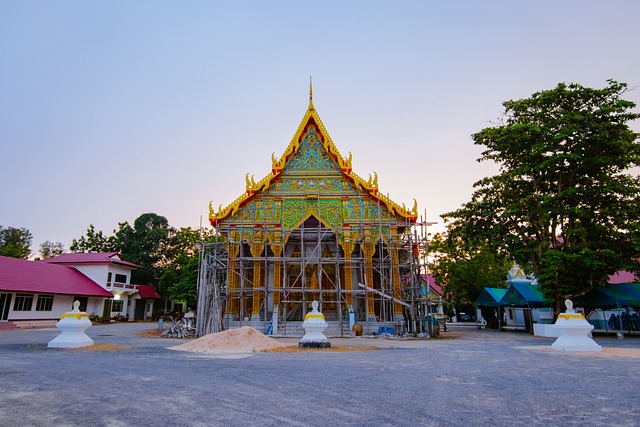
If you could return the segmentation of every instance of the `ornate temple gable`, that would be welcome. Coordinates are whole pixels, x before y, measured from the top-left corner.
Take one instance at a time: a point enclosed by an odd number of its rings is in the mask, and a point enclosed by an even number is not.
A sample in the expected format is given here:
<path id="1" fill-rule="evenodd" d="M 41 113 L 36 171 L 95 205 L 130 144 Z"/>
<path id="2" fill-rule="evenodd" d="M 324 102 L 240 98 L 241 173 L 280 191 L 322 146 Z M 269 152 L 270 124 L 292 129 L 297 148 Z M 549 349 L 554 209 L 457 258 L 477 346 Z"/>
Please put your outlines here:
<path id="1" fill-rule="evenodd" d="M 395 220 L 414 222 L 417 218 L 417 206 L 415 202 L 412 210 L 397 204 L 378 192 L 377 173 L 365 180 L 352 171 L 352 157 L 350 152 L 348 158 L 341 155 L 326 130 L 310 99 L 309 106 L 293 138 L 280 158 L 272 157 L 272 171 L 258 182 L 247 174 L 246 181 L 246 192 L 225 208 L 219 207 L 217 212 L 209 204 L 209 220 L 215 228 L 223 223 L 252 227 L 256 224 L 281 226 L 285 228 L 296 227 L 312 214 L 328 226 L 336 230 L 342 228 L 345 224 Z"/>
<path id="2" fill-rule="evenodd" d="M 325 149 L 323 145 L 321 135 L 316 130 L 315 125 L 309 124 L 307 131 L 294 154 L 290 158 L 282 170 L 282 176 L 293 175 L 313 176 L 322 175 L 330 175 L 341 176 L 341 169 L 336 161 L 329 154 Z"/>

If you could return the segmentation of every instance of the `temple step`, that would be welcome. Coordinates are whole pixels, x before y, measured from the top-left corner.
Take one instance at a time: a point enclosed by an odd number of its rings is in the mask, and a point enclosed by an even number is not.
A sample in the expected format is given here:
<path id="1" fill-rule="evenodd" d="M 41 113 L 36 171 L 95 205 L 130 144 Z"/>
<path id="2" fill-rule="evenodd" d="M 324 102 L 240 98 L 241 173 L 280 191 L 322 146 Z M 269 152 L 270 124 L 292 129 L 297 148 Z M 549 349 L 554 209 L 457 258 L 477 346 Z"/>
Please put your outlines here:
<path id="1" fill-rule="evenodd" d="M 0 322 L 0 330 L 16 329 L 17 327 L 15 323 L 11 322 Z"/>
<path id="2" fill-rule="evenodd" d="M 393 334 L 397 333 L 398 324 L 394 322 L 358 322 L 363 326 L 363 335 L 378 334 Z M 289 321 L 285 322 L 280 320 L 276 336 L 296 337 L 300 337 L 304 336 L 305 332 L 301 321 Z M 342 323 L 342 328 L 339 321 L 327 321 L 328 326 L 324 333 L 328 337 L 352 337 L 348 321 L 345 319 Z M 224 326 L 225 329 L 234 329 L 243 326 L 249 326 L 259 331 L 265 335 L 269 329 L 270 323 L 263 320 L 256 320 L 252 321 L 225 321 Z"/>
<path id="3" fill-rule="evenodd" d="M 281 321 L 278 327 L 277 336 L 298 337 L 304 336 L 305 332 L 301 321 L 293 322 L 283 322 Z M 339 321 L 328 321 L 328 326 L 324 333 L 328 337 L 350 336 L 349 325 L 347 321 L 343 322 L 342 329 Z M 245 321 L 241 322 L 237 321 L 233 321 L 225 325 L 225 327 L 231 329 L 238 328 L 242 326 L 249 326 L 263 333 L 266 333 L 269 326 L 270 322 L 258 321 Z"/>

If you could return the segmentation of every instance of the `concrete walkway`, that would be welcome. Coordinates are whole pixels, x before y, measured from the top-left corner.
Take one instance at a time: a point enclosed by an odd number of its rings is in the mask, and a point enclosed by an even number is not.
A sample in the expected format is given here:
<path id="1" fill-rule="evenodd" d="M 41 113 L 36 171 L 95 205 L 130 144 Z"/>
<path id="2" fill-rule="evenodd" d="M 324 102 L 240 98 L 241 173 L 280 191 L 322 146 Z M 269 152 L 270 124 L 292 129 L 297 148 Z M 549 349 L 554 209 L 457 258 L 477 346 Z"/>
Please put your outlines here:
<path id="1" fill-rule="evenodd" d="M 262 353 L 233 357 L 166 350 L 182 341 L 141 336 L 140 331 L 155 329 L 156 323 L 96 325 L 86 330 L 101 350 L 48 349 L 45 345 L 59 333 L 54 329 L 0 331 L 0 425 L 31 426 L 236 426 L 259 425 L 438 426 L 589 425 L 634 426 L 640 421 L 640 338 L 594 337 L 605 350 L 601 353 L 567 353 L 551 350 L 552 338 L 538 338 L 525 333 L 509 333 L 476 329 L 475 325 L 454 324 L 442 338 L 431 340 L 406 340 L 367 338 L 332 340 L 332 346 L 376 346 L 378 350 L 290 353 Z"/>

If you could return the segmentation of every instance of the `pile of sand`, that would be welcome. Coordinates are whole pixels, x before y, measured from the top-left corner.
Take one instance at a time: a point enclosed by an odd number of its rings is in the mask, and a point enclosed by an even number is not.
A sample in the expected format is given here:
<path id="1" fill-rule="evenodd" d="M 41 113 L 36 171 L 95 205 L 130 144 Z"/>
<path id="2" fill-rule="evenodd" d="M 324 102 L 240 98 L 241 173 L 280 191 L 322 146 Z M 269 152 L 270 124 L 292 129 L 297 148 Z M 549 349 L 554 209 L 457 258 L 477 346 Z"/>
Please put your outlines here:
<path id="1" fill-rule="evenodd" d="M 219 353 L 249 353 L 269 351 L 281 349 L 285 346 L 274 339 L 266 336 L 255 329 L 247 326 L 244 326 L 237 329 L 228 330 L 221 332 L 209 334 L 189 342 L 172 347 L 172 349 L 196 352 Z"/>

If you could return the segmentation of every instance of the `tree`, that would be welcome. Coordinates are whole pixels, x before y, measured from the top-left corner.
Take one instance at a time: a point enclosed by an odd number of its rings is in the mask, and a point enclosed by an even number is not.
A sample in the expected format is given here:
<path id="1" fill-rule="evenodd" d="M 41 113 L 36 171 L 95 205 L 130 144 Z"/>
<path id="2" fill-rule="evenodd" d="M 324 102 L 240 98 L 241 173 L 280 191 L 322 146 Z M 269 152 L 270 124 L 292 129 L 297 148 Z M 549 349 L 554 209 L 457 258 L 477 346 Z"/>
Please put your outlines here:
<path id="1" fill-rule="evenodd" d="M 40 244 L 40 255 L 41 259 L 47 259 L 52 258 L 61 254 L 65 252 L 64 244 L 60 242 L 54 242 L 46 241 Z"/>
<path id="2" fill-rule="evenodd" d="M 506 288 L 506 274 L 512 263 L 506 254 L 497 251 L 484 240 L 469 236 L 459 235 L 454 233 L 437 233 L 429 244 L 429 251 L 434 257 L 434 262 L 431 268 L 436 282 L 442 284 L 445 300 L 453 305 L 458 310 L 464 308 L 464 305 L 473 304 L 477 299 L 484 287 Z M 482 316 L 487 322 L 487 326 L 492 328 L 497 325 L 496 314 L 492 308 L 481 306 Z"/>
<path id="3" fill-rule="evenodd" d="M 475 302 L 484 287 L 506 287 L 506 275 L 511 263 L 507 256 L 494 250 L 484 241 L 474 239 L 470 236 L 460 236 L 437 233 L 429 244 L 429 251 L 435 257 L 431 270 L 437 283 L 442 284 L 446 299 L 454 304 Z"/>
<path id="4" fill-rule="evenodd" d="M 14 258 L 27 259 L 31 253 L 30 248 L 32 241 L 32 234 L 28 229 L 24 228 L 6 227 L 0 226 L 0 255 Z"/>
<path id="5" fill-rule="evenodd" d="M 175 300 L 187 301 L 188 307 L 195 308 L 197 303 L 197 281 L 199 269 L 199 259 L 201 242 L 211 242 L 215 238 L 213 230 L 198 230 L 188 227 L 178 229 L 171 243 L 173 244 L 167 250 L 167 254 L 168 263 L 163 270 L 159 283 L 159 287 L 164 294 Z"/>
<path id="6" fill-rule="evenodd" d="M 199 260 L 197 255 L 194 255 L 177 271 L 178 275 L 178 279 L 171 284 L 168 289 L 168 294 L 172 299 L 180 301 L 186 301 L 188 309 L 196 308 L 198 295 L 197 288 L 197 283 L 199 271 Z"/>
<path id="7" fill-rule="evenodd" d="M 132 272 L 132 281 L 137 284 L 157 285 L 162 274 L 163 268 L 169 263 L 166 254 L 176 230 L 168 224 L 167 218 L 153 213 L 144 213 L 137 218 L 132 227 L 128 222 L 120 223 L 115 235 L 115 247 L 125 259 L 142 267 Z"/>
<path id="8" fill-rule="evenodd" d="M 443 215 L 451 232 L 460 235 L 482 237 L 495 249 L 504 251 L 520 263 L 529 266 L 535 272 L 545 296 L 555 301 L 557 312 L 562 308 L 564 299 L 585 293 L 595 287 L 607 284 L 608 276 L 621 269 L 636 271 L 640 270 L 639 215 L 636 204 L 640 189 L 640 179 L 628 171 L 640 163 L 640 146 L 637 134 L 626 124 L 640 115 L 630 111 L 636 104 L 621 98 L 627 89 L 626 84 L 610 80 L 604 89 L 587 88 L 577 84 L 559 84 L 556 88 L 536 93 L 529 98 L 504 102 L 505 116 L 502 124 L 484 129 L 473 135 L 475 144 L 487 147 L 478 161 L 494 161 L 500 165 L 499 174 L 477 181 L 471 200 L 455 211 Z"/>
<path id="9" fill-rule="evenodd" d="M 74 239 L 70 249 L 74 251 L 107 252 L 115 251 L 120 253 L 124 259 L 142 267 L 133 271 L 131 281 L 136 284 L 145 284 L 154 286 L 162 296 L 185 301 L 192 307 L 196 305 L 197 291 L 198 259 L 200 242 L 213 239 L 213 230 L 197 230 L 189 227 L 177 229 L 169 225 L 167 218 L 153 213 L 144 213 L 137 218 L 132 225 L 125 221 L 120 223 L 113 236 L 106 236 L 91 225 L 84 236 Z"/>
<path id="10" fill-rule="evenodd" d="M 157 285 L 162 272 L 163 266 L 167 264 L 166 249 L 171 246 L 170 241 L 175 232 L 174 228 L 169 226 L 167 218 L 153 213 L 144 213 L 134 220 L 133 226 L 126 221 L 118 224 L 118 230 L 114 230 L 114 234 L 106 237 L 101 230 L 96 230 L 93 224 L 90 225 L 85 234 L 78 239 L 73 239 L 70 250 L 76 252 L 119 252 L 128 261 L 138 265 L 142 268 L 132 271 L 132 283 L 140 284 Z"/>
<path id="11" fill-rule="evenodd" d="M 111 252 L 115 251 L 116 244 L 115 239 L 113 236 L 106 237 L 101 230 L 97 231 L 92 223 L 87 230 L 84 236 L 82 236 L 78 239 L 73 239 L 70 247 L 70 251 L 75 252 Z"/>

